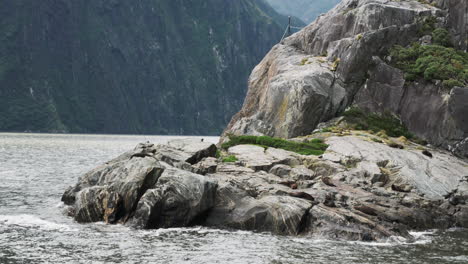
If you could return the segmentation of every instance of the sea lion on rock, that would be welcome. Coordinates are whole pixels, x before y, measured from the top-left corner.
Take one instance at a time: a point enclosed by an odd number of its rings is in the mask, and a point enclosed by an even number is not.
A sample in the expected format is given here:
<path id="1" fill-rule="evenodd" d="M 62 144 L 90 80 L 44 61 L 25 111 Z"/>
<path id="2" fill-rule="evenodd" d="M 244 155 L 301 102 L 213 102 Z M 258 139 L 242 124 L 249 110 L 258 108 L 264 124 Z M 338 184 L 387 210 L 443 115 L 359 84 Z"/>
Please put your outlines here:
<path id="1" fill-rule="evenodd" d="M 298 186 L 295 181 L 284 181 L 277 183 L 288 187 L 292 189 L 297 189 L 298 187 Z"/>
<path id="2" fill-rule="evenodd" d="M 324 205 L 328 207 L 336 207 L 335 200 L 335 195 L 330 193 L 329 193 L 327 194 L 326 194 L 325 198 Z"/>
<path id="3" fill-rule="evenodd" d="M 132 155 L 129 159 L 131 159 L 135 157 L 141 158 L 148 157 L 153 157 L 153 153 L 136 153 Z"/>
<path id="4" fill-rule="evenodd" d="M 315 198 L 311 195 L 307 193 L 303 192 L 291 192 L 293 193 L 289 193 L 290 196 L 298 198 L 305 199 L 310 201 L 315 202 Z"/>
<path id="5" fill-rule="evenodd" d="M 322 177 L 322 182 L 328 186 L 332 187 L 336 187 L 336 186 L 333 182 L 333 180 L 329 177 Z"/>
<path id="6" fill-rule="evenodd" d="M 432 153 L 427 150 L 423 150 L 422 153 L 423 154 L 431 158 L 433 158 L 433 157 Z"/>

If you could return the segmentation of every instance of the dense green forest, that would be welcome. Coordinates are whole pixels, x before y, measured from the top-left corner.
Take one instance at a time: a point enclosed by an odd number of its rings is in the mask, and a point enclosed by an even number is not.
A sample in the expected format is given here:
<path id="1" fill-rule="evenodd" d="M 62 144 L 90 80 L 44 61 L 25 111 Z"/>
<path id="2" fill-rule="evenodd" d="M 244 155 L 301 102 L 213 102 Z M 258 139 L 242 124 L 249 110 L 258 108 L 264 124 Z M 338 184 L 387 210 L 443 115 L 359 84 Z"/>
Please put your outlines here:
<path id="1" fill-rule="evenodd" d="M 0 9 L 0 131 L 68 132 L 87 133 L 212 134 L 218 134 L 242 104 L 247 87 L 248 76 L 253 68 L 281 37 L 288 18 L 279 15 L 262 0 L 150 0 L 132 1 L 110 0 L 85 0 L 81 1 L 63 0 L 17 0 L 3 2 Z"/>

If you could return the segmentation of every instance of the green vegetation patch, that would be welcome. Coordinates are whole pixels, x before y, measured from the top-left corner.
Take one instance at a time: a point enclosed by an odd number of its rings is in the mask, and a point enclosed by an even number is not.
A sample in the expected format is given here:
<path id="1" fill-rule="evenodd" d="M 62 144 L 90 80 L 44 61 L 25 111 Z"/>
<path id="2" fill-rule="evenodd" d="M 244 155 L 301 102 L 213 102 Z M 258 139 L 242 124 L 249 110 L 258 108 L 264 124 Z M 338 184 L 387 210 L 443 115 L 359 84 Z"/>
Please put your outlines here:
<path id="1" fill-rule="evenodd" d="M 329 146 L 320 139 L 313 139 L 307 142 L 303 143 L 294 142 L 279 138 L 275 138 L 266 136 L 237 136 L 231 135 L 230 137 L 229 135 L 230 141 L 221 145 L 224 150 L 237 145 L 243 145 L 248 144 L 261 146 L 266 148 L 271 147 L 281 149 L 298 153 L 304 155 L 322 155 Z"/>
<path id="2" fill-rule="evenodd" d="M 452 88 L 456 86 L 468 86 L 468 53 L 450 47 L 450 34 L 444 29 L 439 28 L 434 30 L 432 34 L 434 45 L 422 45 L 415 43 L 408 47 L 396 46 L 390 50 L 393 65 L 405 72 L 405 79 L 408 81 L 414 81 L 419 78 L 423 78 L 428 81 L 441 80 L 445 88 Z"/>
<path id="3" fill-rule="evenodd" d="M 370 130 L 376 133 L 383 131 L 385 131 L 385 134 L 392 137 L 398 137 L 403 136 L 409 139 L 415 138 L 401 122 L 401 121 L 389 113 L 384 114 L 370 113 L 365 112 L 358 108 L 354 107 L 343 113 L 345 121 L 353 127 L 353 129 L 360 130 Z"/>
<path id="4" fill-rule="evenodd" d="M 222 158 L 222 162 L 226 163 L 230 162 L 234 162 L 238 161 L 237 157 L 233 155 L 229 155 L 231 156 L 227 156 Z"/>

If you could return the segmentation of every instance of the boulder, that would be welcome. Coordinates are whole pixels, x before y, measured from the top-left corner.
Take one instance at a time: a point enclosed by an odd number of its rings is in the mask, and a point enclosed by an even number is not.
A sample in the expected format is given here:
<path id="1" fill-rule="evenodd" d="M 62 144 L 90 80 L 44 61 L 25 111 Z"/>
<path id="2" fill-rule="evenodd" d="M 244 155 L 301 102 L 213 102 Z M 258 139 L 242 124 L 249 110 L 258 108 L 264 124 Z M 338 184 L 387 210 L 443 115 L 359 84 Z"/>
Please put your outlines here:
<path id="1" fill-rule="evenodd" d="M 188 164 L 192 165 L 197 163 L 204 158 L 209 157 L 215 157 L 217 149 L 215 145 L 211 143 L 207 142 L 203 142 L 197 139 L 178 139 L 170 141 L 166 144 L 162 144 L 157 146 L 156 147 L 155 157 L 159 160 L 163 161 L 171 165 L 184 164 Z M 177 167 L 181 167 L 180 165 Z"/>
<path id="2" fill-rule="evenodd" d="M 74 206 L 75 217 L 78 222 L 92 222 L 105 220 L 110 222 L 125 221 L 130 217 L 139 200 L 146 190 L 152 187 L 157 181 L 164 170 L 155 158 L 151 157 L 132 157 L 127 159 L 128 153 L 119 158 L 95 169 L 84 175 L 75 186 L 68 189 L 63 195 L 62 199 L 66 204 Z"/>
<path id="3" fill-rule="evenodd" d="M 456 213 L 454 215 L 457 227 L 468 228 L 468 206 L 460 206 L 460 207 Z"/>
<path id="4" fill-rule="evenodd" d="M 292 169 L 290 174 L 290 178 L 296 181 L 313 180 L 317 177 L 317 174 L 313 171 L 309 169 L 302 165 L 303 166 L 299 166 Z"/>
<path id="5" fill-rule="evenodd" d="M 136 208 L 132 225 L 136 227 L 153 229 L 158 228 L 181 227 L 188 226 L 197 221 L 197 218 L 202 217 L 214 206 L 217 183 L 200 175 L 178 169 L 166 169 L 152 189 L 147 190 L 138 203 Z"/>
<path id="6" fill-rule="evenodd" d="M 208 173 L 215 173 L 218 166 L 218 161 L 217 159 L 212 157 L 208 157 L 203 159 L 199 162 L 197 164 L 193 165 L 193 172 L 194 172 L 198 174 L 204 175 Z"/>
<path id="7" fill-rule="evenodd" d="M 209 215 L 206 221 L 206 225 L 217 227 L 227 227 L 236 229 L 249 230 L 263 232 L 271 232 L 275 234 L 290 235 L 298 235 L 302 230 L 304 221 L 308 210 L 312 207 L 312 203 L 305 200 L 287 196 L 267 196 L 257 199 L 250 196 L 245 192 L 231 185 L 226 185 L 219 188 L 217 194 L 217 203 Z"/>
<path id="8" fill-rule="evenodd" d="M 381 225 L 377 222 L 361 215 L 341 208 L 333 208 L 325 206 L 315 206 L 310 210 L 307 222 L 308 232 L 312 235 L 317 237 L 337 240 L 341 239 L 367 241 L 374 241 L 380 239 L 398 235 L 399 236 L 410 237 L 406 230 L 399 232 L 395 232 Z"/>
<path id="9" fill-rule="evenodd" d="M 281 164 L 279 164 L 274 166 L 270 169 L 269 173 L 273 174 L 282 178 L 287 178 L 289 175 L 292 169 L 290 166 Z"/>
<path id="10" fill-rule="evenodd" d="M 243 164 L 247 167 L 252 169 L 256 171 L 261 170 L 269 170 L 274 164 L 277 160 L 270 156 L 265 154 L 265 150 L 263 147 L 252 145 L 238 145 L 228 149 L 228 153 L 231 155 L 235 155 L 239 162 Z"/>
<path id="11" fill-rule="evenodd" d="M 188 156 L 184 161 L 189 163 L 194 164 L 200 161 L 204 158 L 209 157 L 215 157 L 217 149 L 215 144 L 207 142 L 197 139 L 192 139 L 179 139 L 168 141 L 167 145 L 172 148 L 180 151 Z"/>

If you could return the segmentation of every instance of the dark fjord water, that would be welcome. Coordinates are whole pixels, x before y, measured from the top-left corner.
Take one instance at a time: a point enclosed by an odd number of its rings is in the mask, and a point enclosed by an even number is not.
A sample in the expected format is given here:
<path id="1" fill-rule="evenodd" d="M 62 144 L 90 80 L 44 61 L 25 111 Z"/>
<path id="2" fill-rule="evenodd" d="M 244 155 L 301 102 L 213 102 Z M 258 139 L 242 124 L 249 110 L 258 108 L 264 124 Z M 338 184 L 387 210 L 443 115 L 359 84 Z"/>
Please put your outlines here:
<path id="1" fill-rule="evenodd" d="M 99 164 L 110 159 L 144 141 L 164 142 L 172 137 L 140 136 L 67 135 L 8 134 L 0 134 L 0 263 L 243 263 L 426 263 L 468 263 L 468 230 L 452 230 L 445 232 L 433 232 L 421 233 L 417 243 L 409 244 L 401 243 L 394 240 L 378 243 L 337 242 L 301 237 L 285 237 L 241 231 L 228 231 L 197 227 L 144 231 L 131 229 L 124 226 L 112 226 L 101 223 L 81 225 L 64 215 L 64 208 L 60 201 L 62 192 L 70 185 L 74 184 L 79 176 Z M 218 138 L 205 138 L 215 142 Z"/>

